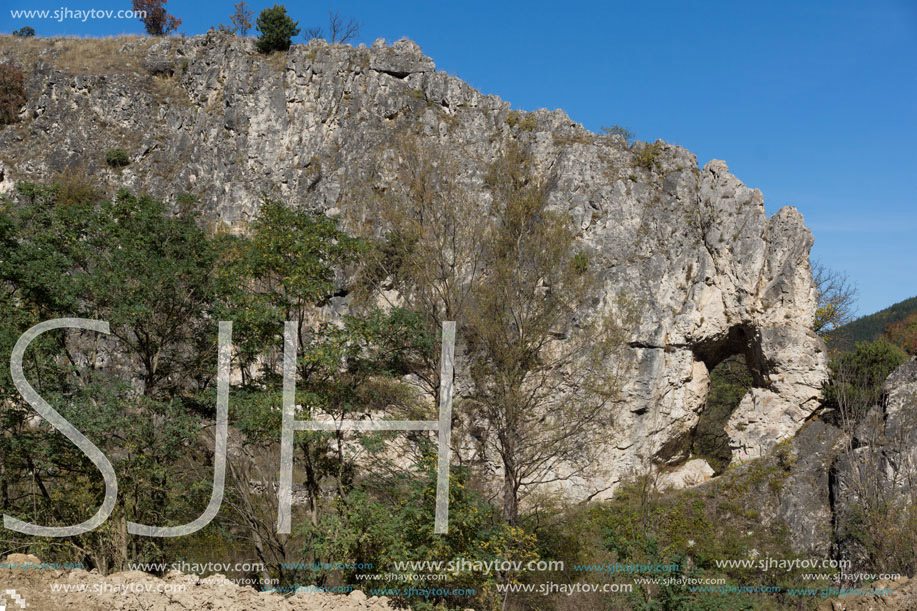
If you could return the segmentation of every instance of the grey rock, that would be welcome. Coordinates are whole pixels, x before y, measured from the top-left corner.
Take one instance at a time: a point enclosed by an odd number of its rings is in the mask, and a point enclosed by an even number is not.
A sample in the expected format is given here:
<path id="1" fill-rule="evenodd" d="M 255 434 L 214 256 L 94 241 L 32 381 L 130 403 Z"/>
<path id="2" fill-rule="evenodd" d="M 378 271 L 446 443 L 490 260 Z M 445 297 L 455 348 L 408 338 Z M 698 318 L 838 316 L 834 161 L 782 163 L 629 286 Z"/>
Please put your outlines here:
<path id="1" fill-rule="evenodd" d="M 150 55 L 141 62 L 142 67 L 152 75 L 161 76 L 171 76 L 175 71 L 175 62 L 172 57 L 159 55 Z"/>
<path id="2" fill-rule="evenodd" d="M 867 562 L 867 550 L 861 545 L 860 518 L 864 511 L 878 511 L 894 520 L 894 516 L 917 498 L 917 358 L 913 358 L 891 373 L 883 387 L 884 403 L 871 409 L 857 426 L 852 438 L 831 468 L 832 502 L 834 510 L 836 553 L 853 561 L 855 567 Z"/>
<path id="3" fill-rule="evenodd" d="M 680 147 L 657 141 L 658 154 L 651 168 L 636 167 L 635 152 L 646 145 L 590 133 L 560 110 L 531 112 L 523 123 L 509 121 L 511 106 L 443 72 L 411 41 L 401 40 L 388 47 L 381 38 L 369 50 L 314 41 L 267 58 L 253 51 L 252 42 L 211 31 L 201 36 L 169 39 L 147 47 L 124 45 L 124 55 L 137 54 L 160 76 L 134 73 L 73 75 L 55 67 L 54 56 L 37 65 L 28 78 L 27 123 L 0 129 L 0 148 L 5 180 L 43 180 L 69 168 L 82 167 L 110 185 L 148 192 L 174 205 L 180 192 L 199 196 L 202 216 L 240 232 L 257 213 L 264 194 L 318 211 L 344 209 L 348 178 L 373 172 L 397 129 L 409 126 L 428 140 L 464 154 L 457 170 L 464 183 L 484 197 L 482 179 L 487 164 L 510 139 L 530 145 L 538 168 L 552 178 L 551 204 L 574 219 L 581 243 L 601 272 L 606 292 L 596 296 L 594 310 L 609 310 L 621 294 L 639 306 L 640 318 L 629 337 L 629 380 L 615 408 L 616 425 L 604 442 L 600 473 L 566 487 L 571 496 L 607 496 L 618 482 L 646 465 L 676 467 L 690 459 L 686 444 L 704 408 L 711 368 L 731 354 L 744 353 L 757 381 L 726 427 L 738 461 L 754 458 L 795 433 L 815 409 L 827 369 L 824 347 L 810 329 L 816 305 L 808 254 L 813 239 L 798 211 L 787 206 L 768 218 L 762 193 L 743 184 L 717 159 L 699 169 L 695 155 Z M 126 149 L 134 162 L 120 173 L 104 165 L 104 150 L 114 145 Z"/>

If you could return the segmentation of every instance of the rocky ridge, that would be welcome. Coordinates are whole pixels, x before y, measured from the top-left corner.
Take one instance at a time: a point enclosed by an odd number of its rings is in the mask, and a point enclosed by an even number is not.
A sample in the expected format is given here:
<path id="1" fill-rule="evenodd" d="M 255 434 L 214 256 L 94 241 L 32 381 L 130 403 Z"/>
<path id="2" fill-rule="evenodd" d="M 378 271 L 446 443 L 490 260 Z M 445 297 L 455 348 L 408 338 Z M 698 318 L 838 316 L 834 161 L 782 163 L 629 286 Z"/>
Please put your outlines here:
<path id="1" fill-rule="evenodd" d="M 787 206 L 768 218 L 761 191 L 744 186 L 718 159 L 699 167 L 695 156 L 679 146 L 626 142 L 622 136 L 592 134 L 560 111 L 517 112 L 497 97 L 483 94 L 441 70 L 410 40 L 357 48 L 313 41 L 267 58 L 256 53 L 252 42 L 213 31 L 192 38 L 126 40 L 105 70 L 63 68 L 67 42 L 50 40 L 40 49 L 7 38 L 0 45 L 0 56 L 28 67 L 28 100 L 19 123 L 0 130 L 0 192 L 20 180 L 48 180 L 66 173 L 85 173 L 104 183 L 148 192 L 179 207 L 190 193 L 208 220 L 241 230 L 254 217 L 264 194 L 335 215 L 341 209 L 349 175 L 372 169 L 398 129 L 408 125 L 430 141 L 460 152 L 462 182 L 483 192 L 481 177 L 487 164 L 512 140 L 532 148 L 539 170 L 552 178 L 551 203 L 575 219 L 580 240 L 601 272 L 606 290 L 594 307 L 605 311 L 622 294 L 640 306 L 640 318 L 628 341 L 633 370 L 616 410 L 616 426 L 603 448 L 603 474 L 567 483 L 571 495 L 603 498 L 623 478 L 642 468 L 647 457 L 678 486 L 709 477 L 709 467 L 690 459 L 690 441 L 708 395 L 710 369 L 731 355 L 743 353 L 756 383 L 725 426 L 737 461 L 761 456 L 781 440 L 791 437 L 814 411 L 826 372 L 825 347 L 810 329 L 816 304 L 808 257 L 813 238 L 798 211 Z M 121 170 L 105 165 L 105 151 L 113 146 L 127 150 L 131 163 Z"/>

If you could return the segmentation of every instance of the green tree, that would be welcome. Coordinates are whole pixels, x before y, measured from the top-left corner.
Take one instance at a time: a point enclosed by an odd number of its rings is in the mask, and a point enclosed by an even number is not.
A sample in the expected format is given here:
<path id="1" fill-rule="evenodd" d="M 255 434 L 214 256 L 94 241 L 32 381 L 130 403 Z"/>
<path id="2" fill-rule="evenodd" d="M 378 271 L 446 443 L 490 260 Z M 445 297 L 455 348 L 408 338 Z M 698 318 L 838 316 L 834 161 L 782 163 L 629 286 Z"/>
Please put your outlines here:
<path id="1" fill-rule="evenodd" d="M 28 26 L 24 26 L 19 29 L 12 32 L 13 36 L 22 37 L 22 38 L 35 37 L 35 31 L 32 27 Z"/>
<path id="2" fill-rule="evenodd" d="M 102 528 L 75 538 L 70 543 L 80 559 L 104 571 L 123 568 L 126 560 L 162 558 L 170 542 L 127 535 L 126 521 L 163 525 L 181 523 L 205 506 L 211 478 L 202 441 L 200 411 L 207 415 L 214 405 L 202 406 L 197 397 L 215 376 L 214 286 L 211 278 L 217 259 L 208 238 L 190 217 L 167 216 L 163 203 L 122 192 L 110 202 L 89 191 L 76 198 L 60 185 L 49 187 L 19 184 L 16 203 L 8 202 L 3 211 L 2 276 L 4 288 L 4 344 L 8 344 L 35 322 L 60 317 L 82 317 L 109 321 L 111 338 L 92 333 L 48 333 L 26 354 L 27 374 L 39 393 L 112 458 L 121 486 L 115 512 Z M 82 453 L 44 422 L 29 425 L 31 410 L 13 390 L 4 403 L 5 476 L 9 513 L 37 523 L 72 524 L 84 520 L 105 494 L 95 468 Z M 22 488 L 26 481 L 34 482 L 33 488 Z"/>
<path id="3" fill-rule="evenodd" d="M 260 52 L 267 54 L 277 51 L 284 51 L 289 49 L 293 37 L 299 34 L 300 30 L 297 23 L 289 17 L 284 6 L 275 4 L 273 7 L 262 10 L 257 19 L 257 28 L 260 33 L 257 43 L 257 47 Z"/>
<path id="4" fill-rule="evenodd" d="M 235 321 L 237 357 L 243 373 L 243 384 L 232 407 L 234 421 L 245 436 L 242 445 L 247 458 L 244 464 L 231 465 L 234 486 L 229 501 L 241 526 L 249 533 L 257 554 L 282 581 L 292 583 L 293 576 L 281 567 L 296 550 L 285 535 L 275 533 L 275 500 L 250 494 L 250 480 L 270 480 L 260 467 L 281 435 L 279 412 L 275 409 L 281 394 L 281 354 L 283 321 L 297 321 L 297 404 L 303 406 L 300 418 L 360 419 L 371 413 L 392 414 L 392 409 L 413 408 L 417 400 L 399 381 L 419 352 L 433 352 L 434 342 L 422 333 L 415 314 L 399 308 L 345 316 L 336 321 L 327 320 L 326 311 L 334 296 L 341 293 L 341 271 L 363 252 L 363 244 L 339 229 L 334 219 L 267 200 L 244 238 L 224 237 L 224 265 L 218 282 L 225 287 L 237 287 L 227 305 Z M 338 498 L 346 496 L 357 478 L 360 443 L 350 444 L 342 432 L 308 431 L 295 434 L 295 460 L 303 475 L 303 483 L 308 496 L 308 523 L 317 527 L 326 507 L 329 490 Z"/>
<path id="5" fill-rule="evenodd" d="M 853 352 L 842 354 L 830 362 L 830 378 L 823 392 L 825 404 L 833 409 L 840 424 L 849 428 L 860 422 L 870 408 L 880 403 L 882 395 L 882 388 L 887 376 L 907 359 L 906 353 L 898 347 L 883 338 L 869 343 L 859 343 Z"/>

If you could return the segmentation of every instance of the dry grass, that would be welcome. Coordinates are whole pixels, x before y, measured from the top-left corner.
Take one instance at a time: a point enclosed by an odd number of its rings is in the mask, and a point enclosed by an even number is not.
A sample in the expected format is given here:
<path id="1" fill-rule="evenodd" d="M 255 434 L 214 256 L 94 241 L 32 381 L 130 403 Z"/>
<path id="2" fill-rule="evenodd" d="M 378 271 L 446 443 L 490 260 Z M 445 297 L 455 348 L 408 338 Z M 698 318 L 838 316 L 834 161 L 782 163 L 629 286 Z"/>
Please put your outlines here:
<path id="1" fill-rule="evenodd" d="M 176 75 L 170 76 L 156 76 L 152 77 L 150 90 L 154 98 L 159 104 L 172 105 L 184 107 L 190 106 L 191 102 L 186 91 L 181 85 L 180 76 Z"/>
<path id="2" fill-rule="evenodd" d="M 132 35 L 98 38 L 61 37 L 55 38 L 21 38 L 8 35 L 0 35 L 0 56 L 7 56 L 25 69 L 29 69 L 37 61 L 48 62 L 58 69 L 71 74 L 128 74 L 141 71 L 140 61 L 145 55 L 149 47 L 156 42 L 155 38 Z M 129 43 L 135 43 L 129 50 L 122 52 L 122 47 Z"/>
<path id="3" fill-rule="evenodd" d="M 276 51 L 267 56 L 265 62 L 271 66 L 278 72 L 285 72 L 288 62 L 288 51 Z"/>

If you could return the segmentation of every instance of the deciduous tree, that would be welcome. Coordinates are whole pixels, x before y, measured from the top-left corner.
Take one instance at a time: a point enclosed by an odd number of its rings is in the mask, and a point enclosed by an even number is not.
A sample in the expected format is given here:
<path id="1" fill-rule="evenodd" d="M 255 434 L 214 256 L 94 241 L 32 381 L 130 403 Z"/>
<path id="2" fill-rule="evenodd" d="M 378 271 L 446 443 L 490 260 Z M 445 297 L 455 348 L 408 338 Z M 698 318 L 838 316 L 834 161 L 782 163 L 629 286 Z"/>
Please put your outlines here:
<path id="1" fill-rule="evenodd" d="M 132 0 L 132 5 L 134 12 L 139 13 L 138 17 L 144 24 L 146 32 L 153 36 L 165 36 L 175 31 L 182 23 L 181 19 L 167 13 L 165 6 L 168 0 Z"/>

